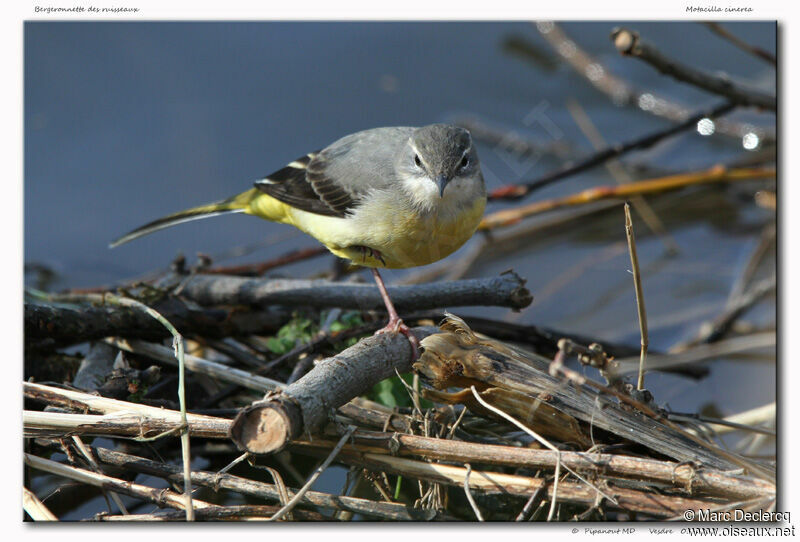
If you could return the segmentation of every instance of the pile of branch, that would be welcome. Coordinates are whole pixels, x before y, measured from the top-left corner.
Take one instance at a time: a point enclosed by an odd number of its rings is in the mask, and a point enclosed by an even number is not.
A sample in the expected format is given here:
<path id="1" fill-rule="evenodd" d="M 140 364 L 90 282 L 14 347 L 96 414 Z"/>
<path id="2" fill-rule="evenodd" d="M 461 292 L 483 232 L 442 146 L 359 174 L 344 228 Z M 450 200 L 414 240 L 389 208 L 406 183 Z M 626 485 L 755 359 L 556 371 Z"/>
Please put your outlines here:
<path id="1" fill-rule="evenodd" d="M 206 359 L 186 364 L 188 369 L 271 392 L 241 412 L 236 420 L 189 413 L 185 421 L 191 439 L 233 440 L 238 447 L 261 454 L 281 449 L 340 462 L 360 472 L 384 497 L 374 500 L 286 487 L 278 474 L 273 485 L 233 474 L 191 471 L 192 484 L 233 491 L 283 506 L 228 507 L 194 499 L 198 519 L 273 517 L 293 501 L 294 519 L 333 519 L 325 513 L 358 513 L 367 517 L 396 520 L 447 519 L 459 507 L 442 505 L 455 488 L 466 492 L 471 502 L 494 495 L 519 500 L 517 516 L 526 517 L 552 505 L 577 513 L 598 510 L 658 518 L 678 517 L 683 511 L 746 505 L 759 510 L 775 499 L 775 485 L 761 468 L 624 405 L 576 381 L 548 374 L 549 360 L 499 342 L 475 335 L 461 320 L 451 316 L 440 328 L 416 328 L 424 353 L 413 367 L 436 388 L 462 387 L 474 393 L 426 391 L 422 393 L 439 401 L 463 403 L 469 410 L 456 419 L 447 408 L 399 413 L 358 398 L 365 390 L 396 371 L 408 371 L 414 358 L 406 338 L 387 334 L 370 337 L 319 364 L 303 378 L 288 386 L 241 375 Z M 25 398 L 57 410 L 24 412 L 25 435 L 46 448 L 70 449 L 69 440 L 97 436 L 145 440 L 177 434 L 183 426 L 179 412 L 41 384 L 24 383 Z M 179 493 L 133 484 L 107 473 L 116 470 L 148 474 L 176 482 L 183 480 L 180 467 L 103 447 L 93 447 L 84 461 L 75 450 L 70 466 L 27 453 L 24 460 L 31 468 L 184 512 L 186 504 Z M 485 407 L 499 410 L 559 444 L 560 449 L 537 449 L 501 427 L 504 420 Z M 399 503 L 389 495 L 386 476 L 396 476 L 426 489 L 415 506 Z M 176 511 L 152 514 L 98 515 L 97 520 L 180 520 Z M 752 468 L 749 474 L 735 474 L 730 470 L 744 463 Z M 596 451 L 603 441 L 621 451 L 612 453 Z M 500 441 L 485 436 L 489 427 L 495 435 L 507 435 Z M 149 349 L 129 344 L 128 348 L 141 353 Z M 553 477 L 562 468 L 568 471 L 563 478 Z M 425 499 L 425 495 L 439 495 L 439 499 Z M 159 350 L 150 346 L 150 356 Z"/>

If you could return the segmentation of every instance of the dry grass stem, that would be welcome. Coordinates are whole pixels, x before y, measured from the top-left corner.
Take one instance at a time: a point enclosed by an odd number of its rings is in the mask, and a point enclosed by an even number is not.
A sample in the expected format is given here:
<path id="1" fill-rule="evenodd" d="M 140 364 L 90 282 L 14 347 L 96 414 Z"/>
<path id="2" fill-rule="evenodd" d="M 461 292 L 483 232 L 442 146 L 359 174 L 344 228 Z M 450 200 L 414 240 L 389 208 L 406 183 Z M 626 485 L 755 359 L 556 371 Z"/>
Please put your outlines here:
<path id="1" fill-rule="evenodd" d="M 645 363 L 649 342 L 647 320 L 641 276 L 638 259 L 632 221 L 630 213 L 630 205 L 626 202 L 624 206 L 625 218 L 625 229 L 634 281 L 637 309 L 639 323 L 641 342 L 641 350 L 637 383 L 637 390 L 644 390 L 644 383 Z"/>

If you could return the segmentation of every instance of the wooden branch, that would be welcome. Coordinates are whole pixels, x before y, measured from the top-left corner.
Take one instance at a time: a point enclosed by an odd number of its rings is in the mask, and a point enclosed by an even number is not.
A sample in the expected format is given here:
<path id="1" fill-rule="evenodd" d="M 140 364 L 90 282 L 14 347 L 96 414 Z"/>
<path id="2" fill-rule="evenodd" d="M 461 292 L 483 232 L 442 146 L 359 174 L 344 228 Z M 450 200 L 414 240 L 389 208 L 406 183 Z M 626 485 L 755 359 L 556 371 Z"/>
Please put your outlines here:
<path id="1" fill-rule="evenodd" d="M 744 500 L 769 496 L 775 493 L 775 485 L 756 478 L 659 460 L 614 454 L 571 452 L 561 451 L 561 463 L 573 469 L 602 476 L 641 480 L 676 488 L 690 488 L 693 493 L 723 498 Z M 359 430 L 354 435 L 355 444 L 345 446 L 345 450 L 362 453 L 389 453 L 402 456 L 414 456 L 441 461 L 470 462 L 474 464 L 531 468 L 554 469 L 557 459 L 552 451 L 440 439 L 392 432 L 376 432 Z M 93 415 L 30 411 L 23 412 L 24 436 L 61 438 L 72 435 L 151 437 L 180 427 L 175 412 L 156 408 L 162 412 L 143 413 L 121 412 L 103 415 Z M 189 414 L 189 434 L 196 437 L 227 439 L 231 420 Z M 114 452 L 100 448 L 95 450 L 101 461 L 119 466 L 141 466 L 137 471 L 158 475 L 153 462 Z M 335 443 L 322 436 L 311 440 L 301 439 L 291 442 L 291 449 L 300 451 L 307 449 L 329 450 Z M 215 475 L 192 472 L 192 482 L 210 486 Z M 169 476 L 182 477 L 182 470 L 178 465 L 159 466 L 162 473 L 169 467 Z"/>
<path id="2" fill-rule="evenodd" d="M 121 306 L 68 306 L 25 303 L 25 338 L 26 344 L 47 340 L 58 346 L 64 346 L 114 336 L 156 340 L 170 335 L 159 322 L 137 310 Z M 174 297 L 166 302 L 155 304 L 154 308 L 172 323 L 183 333 L 197 333 L 207 337 L 225 337 L 235 335 L 245 335 L 275 331 L 290 318 L 290 310 L 278 307 L 271 307 L 258 311 L 244 311 L 240 309 L 215 309 L 192 310 Z"/>
<path id="3" fill-rule="evenodd" d="M 673 369 L 682 365 L 689 365 L 698 363 L 705 360 L 719 358 L 733 354 L 772 347 L 776 346 L 776 334 L 774 330 L 737 336 L 729 339 L 725 339 L 712 343 L 703 343 L 672 353 L 649 356 L 648 361 L 648 370 L 660 370 Z M 618 367 L 611 371 L 612 375 L 624 374 L 634 370 L 633 364 L 638 362 L 638 358 L 624 357 L 616 360 Z"/>
<path id="4" fill-rule="evenodd" d="M 132 412 L 120 412 L 101 415 L 79 414 L 56 412 L 23 411 L 24 437 L 43 437 L 62 438 L 74 435 L 111 436 L 138 438 L 151 438 L 172 431 L 177 435 L 182 423 L 175 420 L 176 411 L 164 410 L 162 417 L 151 414 L 140 414 Z M 208 438 L 225 439 L 232 420 L 208 417 L 195 417 L 187 423 L 190 436 Z"/>
<path id="5" fill-rule="evenodd" d="M 757 478 L 667 461 L 616 454 L 560 451 L 561 465 L 580 472 L 590 472 L 598 476 L 637 480 L 690 491 L 693 495 L 700 494 L 729 499 L 747 500 L 757 498 L 775 497 L 776 489 L 775 484 Z M 556 454 L 549 450 L 467 442 L 396 433 L 376 432 L 360 430 L 353 435 L 354 444 L 345 446 L 346 451 L 375 453 L 381 450 L 400 456 L 415 456 L 435 460 L 521 468 L 554 470 L 558 459 Z M 292 443 L 291 448 L 295 450 L 310 448 L 330 449 L 336 442 L 319 438 L 312 440 L 299 440 Z"/>
<path id="6" fill-rule="evenodd" d="M 34 493 L 25 487 L 23 487 L 23 508 L 34 521 L 58 521 L 58 519 L 38 498 Z"/>
<path id="7" fill-rule="evenodd" d="M 93 412 L 104 414 L 114 414 L 119 413 L 134 416 L 138 415 L 159 421 L 155 423 L 171 424 L 170 428 L 179 427 L 181 423 L 181 412 L 113 399 L 78 391 L 58 388 L 31 382 L 23 382 L 24 397 L 50 405 L 73 409 L 86 413 Z M 188 413 L 187 420 L 190 430 L 194 427 L 198 434 L 202 432 L 207 433 L 210 438 L 218 434 L 226 433 L 230 424 L 230 420 L 208 416 Z"/>
<path id="8" fill-rule="evenodd" d="M 384 472 L 411 478 L 463 488 L 467 472 L 467 468 L 397 457 L 389 455 L 351 451 L 347 447 L 336 457 L 339 461 L 378 472 Z M 615 510 L 633 511 L 660 518 L 676 516 L 687 510 L 712 509 L 719 505 L 717 502 L 658 494 L 615 486 L 602 489 L 617 501 L 616 505 L 604 499 L 603 506 Z M 476 470 L 472 470 L 469 483 L 472 491 L 490 494 L 501 494 L 528 497 L 535 491 L 546 488 L 549 499 L 553 494 L 553 482 L 543 478 Z M 598 498 L 597 491 L 582 482 L 563 480 L 558 483 L 558 501 L 584 506 L 594 506 Z M 328 452 L 315 452 L 309 449 L 312 455 L 319 456 Z"/>
<path id="9" fill-rule="evenodd" d="M 612 31 L 611 37 L 617 50 L 623 55 L 635 57 L 649 64 L 662 73 L 711 93 L 726 97 L 729 101 L 745 106 L 754 106 L 774 112 L 777 110 L 777 102 L 775 97 L 763 93 L 754 89 L 746 89 L 733 83 L 729 78 L 713 75 L 680 63 L 666 56 L 651 44 L 641 39 L 638 33 L 622 28 L 617 28 Z"/>
<path id="10" fill-rule="evenodd" d="M 589 84 L 607 96 L 614 105 L 629 105 L 640 111 L 675 122 L 684 122 L 691 112 L 684 106 L 655 93 L 650 89 L 637 88 L 623 79 L 617 76 L 597 58 L 590 56 L 580 45 L 570 38 L 558 24 L 548 21 L 542 21 L 535 24 L 542 36 L 572 69 Z M 744 134 L 751 129 L 746 124 L 727 120 L 723 118 L 716 121 L 716 133 L 723 134 L 740 140 Z M 774 141 L 775 137 L 774 129 L 764 137 Z"/>
<path id="11" fill-rule="evenodd" d="M 593 343 L 600 343 L 607 354 L 614 357 L 632 356 L 638 354 L 640 348 L 629 345 L 609 342 L 597 337 L 592 337 L 535 325 L 522 324 L 464 314 L 463 318 L 474 331 L 496 339 L 525 344 L 541 355 L 552 357 L 558 350 L 558 343 L 560 339 L 567 337 L 577 343 L 587 345 Z M 446 318 L 448 312 L 438 311 L 411 313 L 411 319 L 427 319 L 439 322 Z"/>
<path id="12" fill-rule="evenodd" d="M 35 469 L 50 473 L 93 486 L 108 489 L 118 493 L 150 501 L 160 506 L 167 506 L 181 510 L 185 509 L 185 497 L 168 489 L 154 488 L 83 469 L 76 468 L 30 454 L 24 453 L 25 464 Z M 194 508 L 201 509 L 216 506 L 209 503 L 193 499 L 192 503 Z"/>
<path id="13" fill-rule="evenodd" d="M 481 339 L 474 335 L 462 320 L 452 315 L 442 327 L 443 333 L 430 336 L 422 341 L 423 355 L 413 367 L 438 390 L 453 386 L 464 388 L 474 385 L 483 391 L 495 390 L 498 395 L 504 390 L 529 396 L 527 403 L 516 402 L 518 411 L 508 413 L 528 423 L 533 410 L 544 403 L 572 417 L 678 460 L 698 462 L 702 465 L 724 470 L 740 467 L 734 455 L 710 445 L 701 445 L 691 437 L 671 427 L 668 421 L 662 423 L 630 408 L 625 408 L 585 384 L 563 380 L 550 375 L 550 360 L 508 346 L 498 341 Z"/>
<path id="14" fill-rule="evenodd" d="M 186 369 L 192 372 L 205 375 L 217 380 L 262 393 L 269 391 L 282 390 L 286 388 L 285 384 L 262 376 L 187 354 L 185 358 Z M 391 408 L 384 411 L 382 405 L 357 397 L 339 408 L 340 413 L 357 422 L 372 427 L 384 427 L 387 422 L 392 429 L 399 431 L 407 431 L 410 426 L 405 416 L 392 413 Z M 118 339 L 109 339 L 110 343 L 123 350 L 153 358 L 167 364 L 176 365 L 171 349 L 161 345 L 136 341 L 129 341 Z M 378 340 L 388 340 L 389 335 L 380 335 Z M 378 382 L 374 381 L 368 386 L 372 386 Z M 431 332 L 435 328 L 429 328 Z"/>
<path id="15" fill-rule="evenodd" d="M 106 378 L 112 371 L 118 351 L 106 343 L 100 342 L 92 344 L 88 352 L 81 363 L 72 383 L 77 388 L 88 391 L 94 391 L 100 388 L 106 382 Z"/>
<path id="16" fill-rule="evenodd" d="M 384 303 L 375 284 L 352 284 L 321 280 L 257 279 L 223 276 L 197 275 L 187 280 L 182 294 L 203 305 L 231 304 L 250 305 L 276 305 L 326 307 L 365 310 L 383 309 Z M 506 273 L 498 277 L 483 279 L 475 279 L 408 286 L 389 286 L 388 292 L 398 310 L 424 310 L 436 308 L 474 305 L 487 306 L 499 306 L 520 309 L 529 305 L 532 299 L 523 279 L 514 273 Z"/>
<path id="17" fill-rule="evenodd" d="M 334 411 L 356 397 L 368 391 L 378 382 L 393 375 L 411 371 L 412 348 L 406 337 L 396 334 L 382 334 L 367 338 L 334 356 L 320 362 L 304 377 L 280 391 L 268 394 L 262 401 L 254 403 L 240 412 L 231 428 L 231 438 L 241 450 L 259 454 L 271 453 L 283 449 L 291 440 L 300 436 L 303 432 L 314 433 L 332 419 Z M 416 338 L 421 339 L 434 332 L 436 328 L 413 328 Z"/>
<path id="18" fill-rule="evenodd" d="M 335 495 L 309 490 L 303 496 L 300 502 L 301 506 L 314 506 L 332 510 L 342 510 L 360 514 L 373 518 L 397 521 L 427 521 L 439 519 L 452 519 L 445 515 L 432 510 L 415 509 L 402 504 L 372 501 L 367 499 Z M 237 492 L 241 494 L 277 502 L 280 498 L 279 490 L 275 485 L 225 473 L 221 474 L 203 471 L 192 471 L 192 484 L 216 489 L 221 488 Z M 181 481 L 182 474 L 179 466 L 159 462 L 103 448 L 92 448 L 93 452 L 102 463 L 113 466 L 126 468 L 141 473 L 165 478 L 171 481 Z M 287 488 L 290 499 L 297 491 Z"/>
<path id="19" fill-rule="evenodd" d="M 709 22 L 702 23 L 712 31 L 730 42 L 741 49 L 771 64 L 772 66 L 777 67 L 777 60 L 775 56 L 761 48 L 750 44 L 733 34 L 719 23 Z"/>
<path id="20" fill-rule="evenodd" d="M 49 405 L 75 410 L 84 414 L 91 412 L 117 416 L 113 418 L 72 418 L 73 422 L 68 418 L 62 418 L 57 422 L 63 431 L 73 431 L 78 435 L 81 431 L 81 423 L 116 424 L 129 423 L 146 428 L 152 423 L 155 428 L 159 424 L 167 430 L 181 426 L 180 413 L 176 411 L 113 399 L 74 390 L 69 390 L 25 381 L 23 385 L 24 396 L 29 399 Z M 390 409 L 364 399 L 357 397 L 338 409 L 341 414 L 360 424 L 375 428 L 386 427 L 397 432 L 408 432 L 412 425 L 409 417 L 394 412 Z M 187 420 L 190 433 L 209 438 L 227 438 L 232 420 L 209 416 L 189 413 Z M 83 426 L 87 434 L 93 431 L 92 426 Z M 386 337 L 385 341 L 392 337 L 380 335 L 378 339 Z M 36 427 L 25 428 L 35 432 Z M 262 392 L 270 388 L 259 388 Z M 40 429 L 48 429 L 43 424 Z M 132 432 L 137 429 L 125 429 Z M 131 417 L 126 420 L 126 415 Z"/>
<path id="21" fill-rule="evenodd" d="M 378 470 L 456 485 L 463 485 L 465 474 L 463 469 L 391 457 L 412 455 L 442 461 L 471 461 L 476 464 L 553 469 L 558 458 L 552 451 L 470 443 L 399 434 L 360 431 L 355 434 L 356 444 L 345 446 L 338 458 L 344 462 Z M 561 451 L 561 463 L 577 470 L 593 472 L 598 476 L 647 481 L 652 484 L 728 499 L 769 498 L 774 494 L 774 485 L 761 480 L 688 465 L 610 454 L 589 454 Z M 92 416 L 57 413 L 26 412 L 24 418 L 26 433 L 33 434 L 36 428 L 47 428 L 53 436 L 78 433 L 148 436 L 153 432 L 178 427 L 179 413 L 151 407 L 138 406 L 145 415 L 122 415 Z M 672 514 L 680 506 L 700 506 L 699 501 L 621 489 L 608 490 L 619 502 L 623 509 L 632 509 L 662 517 Z M 522 496 L 527 489 L 546 488 L 547 481 L 484 471 L 474 471 L 471 486 L 485 492 L 506 492 Z M 278 490 L 272 486 L 230 476 L 194 472 L 191 482 L 210 487 L 224 487 L 256 496 L 278 498 Z M 310 492 L 300 502 L 313 505 L 344 508 L 366 514 L 369 507 L 372 516 L 390 519 L 407 519 L 403 517 L 388 517 L 403 513 L 398 509 L 385 509 L 388 504 L 377 507 L 372 503 Z M 101 462 L 180 480 L 182 475 L 180 466 L 166 466 L 102 449 L 94 449 Z M 230 421 L 189 414 L 189 430 L 192 435 L 225 439 Z M 577 483 L 558 484 L 560 500 L 587 505 L 592 502 L 594 491 Z M 292 449 L 325 456 L 333 443 L 323 437 L 293 442 Z M 83 397 L 95 398 L 94 408 L 115 412 L 127 403 L 70 391 L 65 393 L 75 399 Z M 142 488 L 137 488 L 137 496 L 152 495 Z M 47 387 L 28 383 L 34 389 Z M 707 508 L 715 503 L 703 503 Z"/>
<path id="22" fill-rule="evenodd" d="M 228 521 L 263 521 L 270 517 L 282 507 L 278 505 L 233 505 L 217 506 L 213 505 L 196 511 L 195 516 L 197 520 L 207 521 L 211 520 Z M 146 514 L 110 515 L 103 513 L 96 514 L 93 520 L 105 522 L 141 522 L 164 521 L 185 521 L 185 514 L 179 510 L 165 509 Z M 313 511 L 303 510 L 297 510 L 294 514 L 294 519 L 301 521 L 331 522 L 336 520 Z"/>
<path id="23" fill-rule="evenodd" d="M 191 372 L 205 375 L 218 380 L 241 386 L 245 388 L 260 392 L 283 388 L 284 384 L 275 380 L 246 371 L 191 355 L 184 354 L 185 369 Z M 144 355 L 169 365 L 177 367 L 177 363 L 171 349 L 162 345 L 141 341 L 111 338 L 106 341 L 121 350 L 140 355 Z"/>

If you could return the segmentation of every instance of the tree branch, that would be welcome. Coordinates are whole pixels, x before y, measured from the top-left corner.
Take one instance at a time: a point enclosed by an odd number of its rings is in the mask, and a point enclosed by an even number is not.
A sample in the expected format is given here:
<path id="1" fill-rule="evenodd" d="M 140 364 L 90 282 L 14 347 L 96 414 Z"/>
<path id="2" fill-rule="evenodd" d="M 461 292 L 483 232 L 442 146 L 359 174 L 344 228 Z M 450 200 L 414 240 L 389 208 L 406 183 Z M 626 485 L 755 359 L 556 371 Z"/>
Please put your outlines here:
<path id="1" fill-rule="evenodd" d="M 137 310 L 120 306 L 70 306 L 24 303 L 25 344 L 46 340 L 57 346 L 62 346 L 100 339 L 109 336 L 118 336 L 154 340 L 170 335 L 159 322 Z M 272 307 L 259 311 L 244 311 L 236 309 L 191 309 L 178 299 L 170 298 L 164 302 L 155 304 L 155 308 L 184 334 L 197 333 L 204 336 L 217 338 L 235 335 L 246 335 L 276 330 L 290 318 L 290 313 L 286 308 Z"/>
<path id="2" fill-rule="evenodd" d="M 324 307 L 365 310 L 383 309 L 384 303 L 375 284 L 350 284 L 320 280 L 258 279 L 223 276 L 196 275 L 186 281 L 182 294 L 202 305 L 230 304 L 253 305 L 276 305 Z M 475 305 L 486 306 L 500 306 L 520 309 L 529 305 L 532 300 L 530 293 L 524 286 L 525 281 L 514 273 L 507 273 L 497 277 L 434 283 L 421 285 L 388 287 L 388 291 L 396 307 L 401 310 L 423 310 L 437 308 Z"/>
<path id="3" fill-rule="evenodd" d="M 617 50 L 623 55 L 636 57 L 649 64 L 662 73 L 711 93 L 726 97 L 730 101 L 743 106 L 754 106 L 774 112 L 777 110 L 777 102 L 775 97 L 760 92 L 754 89 L 746 89 L 735 84 L 726 77 L 722 77 L 706 73 L 678 62 L 665 56 L 651 44 L 641 39 L 638 33 L 622 28 L 617 28 L 612 31 L 611 37 Z"/>
<path id="4" fill-rule="evenodd" d="M 412 347 L 404 336 L 397 334 L 380 334 L 368 338 L 332 357 L 321 361 L 304 377 L 282 390 L 270 393 L 263 399 L 242 410 L 235 419 L 230 432 L 232 439 L 240 449 L 253 453 L 265 454 L 281 450 L 292 440 L 300 436 L 304 432 L 313 433 L 325 425 L 333 416 L 333 412 L 354 398 L 370 390 L 374 384 L 399 372 L 404 373 L 411 371 Z M 412 329 L 418 340 L 438 331 L 433 327 Z"/>

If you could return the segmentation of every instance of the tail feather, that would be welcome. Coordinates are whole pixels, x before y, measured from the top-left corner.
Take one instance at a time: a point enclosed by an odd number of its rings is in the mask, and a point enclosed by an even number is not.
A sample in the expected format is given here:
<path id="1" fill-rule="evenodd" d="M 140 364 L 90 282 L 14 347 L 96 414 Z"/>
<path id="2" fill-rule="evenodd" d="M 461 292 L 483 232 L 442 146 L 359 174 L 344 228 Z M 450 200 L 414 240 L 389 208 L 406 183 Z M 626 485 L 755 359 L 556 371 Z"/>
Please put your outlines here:
<path id="1" fill-rule="evenodd" d="M 175 213 L 152 221 L 124 235 L 110 243 L 109 248 L 113 248 L 138 238 L 168 227 L 187 222 L 224 214 L 245 212 L 254 194 L 255 189 L 246 192 L 222 201 L 196 207 Z"/>

